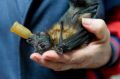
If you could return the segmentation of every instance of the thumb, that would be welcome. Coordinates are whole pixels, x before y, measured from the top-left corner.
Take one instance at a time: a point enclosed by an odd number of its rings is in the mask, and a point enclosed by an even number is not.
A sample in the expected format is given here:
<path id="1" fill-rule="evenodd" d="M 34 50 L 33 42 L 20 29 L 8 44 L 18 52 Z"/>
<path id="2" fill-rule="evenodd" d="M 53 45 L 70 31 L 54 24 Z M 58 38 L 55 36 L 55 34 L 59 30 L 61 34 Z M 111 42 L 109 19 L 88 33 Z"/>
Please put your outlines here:
<path id="1" fill-rule="evenodd" d="M 94 34 L 95 34 L 96 37 L 100 40 L 101 40 L 105 41 L 106 39 L 109 35 L 107 34 L 109 34 L 106 23 L 105 24 L 104 20 L 100 19 L 94 19 L 86 18 L 82 18 L 82 23 L 83 27 L 84 27 L 90 32 Z"/>

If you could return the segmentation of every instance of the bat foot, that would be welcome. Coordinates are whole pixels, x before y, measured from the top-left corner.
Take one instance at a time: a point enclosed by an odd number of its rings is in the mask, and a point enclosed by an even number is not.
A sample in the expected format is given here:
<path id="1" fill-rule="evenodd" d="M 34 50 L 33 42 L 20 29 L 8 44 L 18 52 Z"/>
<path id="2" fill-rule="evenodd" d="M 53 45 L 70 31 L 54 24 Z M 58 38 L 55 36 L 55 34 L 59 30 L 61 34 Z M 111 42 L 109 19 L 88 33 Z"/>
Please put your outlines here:
<path id="1" fill-rule="evenodd" d="M 56 51 L 56 53 L 61 54 L 62 56 L 63 52 L 63 49 L 59 47 L 56 46 L 52 49 Z"/>

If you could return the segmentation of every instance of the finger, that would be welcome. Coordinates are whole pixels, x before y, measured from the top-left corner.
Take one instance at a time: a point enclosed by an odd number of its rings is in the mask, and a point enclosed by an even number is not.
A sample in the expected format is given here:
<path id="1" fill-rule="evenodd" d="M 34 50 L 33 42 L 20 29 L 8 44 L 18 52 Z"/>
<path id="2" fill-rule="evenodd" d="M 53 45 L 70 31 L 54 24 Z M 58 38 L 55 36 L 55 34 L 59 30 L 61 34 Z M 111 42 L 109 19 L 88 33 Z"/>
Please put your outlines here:
<path id="1" fill-rule="evenodd" d="M 56 71 L 61 71 L 67 69 L 69 68 L 64 68 L 62 67 L 66 65 L 62 63 L 48 61 L 43 58 L 39 53 L 33 53 L 30 57 L 32 60 L 41 65 L 48 68 L 52 69 Z"/>
<path id="2" fill-rule="evenodd" d="M 99 19 L 94 19 L 86 18 L 82 18 L 82 23 L 85 28 L 92 33 L 94 33 L 99 40 L 106 41 L 109 35 L 109 31 L 107 30 L 107 26 L 103 20 Z"/>
<path id="3" fill-rule="evenodd" d="M 70 66 L 67 64 L 66 64 L 59 62 L 53 62 L 45 59 L 45 57 L 40 55 L 39 53 L 33 53 L 30 57 L 32 60 L 41 65 L 54 70 L 57 71 L 61 71 L 70 69 Z"/>
<path id="4" fill-rule="evenodd" d="M 67 65 L 63 63 L 59 62 L 54 62 L 47 60 L 46 60 L 42 57 L 41 56 L 41 60 L 39 56 L 36 56 L 36 60 L 38 60 L 36 62 L 41 65 L 48 68 L 52 69 L 56 71 L 61 71 L 70 69 L 71 68 Z"/>
<path id="5" fill-rule="evenodd" d="M 65 54 L 60 55 L 62 54 L 57 54 L 54 50 L 50 50 L 46 52 L 41 56 L 46 60 L 48 60 L 54 62 L 58 62 L 67 63 L 65 62 L 69 61 L 70 58 L 71 57 Z"/>
<path id="6" fill-rule="evenodd" d="M 83 58 L 85 53 L 84 52 L 85 49 L 80 49 L 82 50 L 76 49 L 78 50 L 73 50 L 66 52 L 63 54 L 62 55 L 58 54 L 53 50 L 48 51 L 46 52 L 42 55 L 43 59 L 53 62 L 58 62 L 68 64 L 79 62 L 84 60 L 82 60 Z M 80 59 L 80 61 L 76 61 L 79 60 Z"/>
<path id="7" fill-rule="evenodd" d="M 67 65 L 69 64 L 66 64 L 58 62 L 52 62 L 47 60 L 41 59 L 43 60 L 39 60 L 39 64 L 40 64 L 45 67 L 52 69 L 56 71 L 61 71 L 70 69 L 71 68 Z"/>
<path id="8" fill-rule="evenodd" d="M 92 50 L 88 47 L 85 48 L 73 50 L 66 52 L 62 55 L 56 53 L 55 51 L 51 50 L 46 52 L 42 55 L 43 59 L 48 60 L 54 62 L 58 62 L 66 64 L 79 63 L 84 61 L 84 59 L 88 58 L 86 59 L 90 59 L 90 58 L 92 54 L 87 54 Z"/>

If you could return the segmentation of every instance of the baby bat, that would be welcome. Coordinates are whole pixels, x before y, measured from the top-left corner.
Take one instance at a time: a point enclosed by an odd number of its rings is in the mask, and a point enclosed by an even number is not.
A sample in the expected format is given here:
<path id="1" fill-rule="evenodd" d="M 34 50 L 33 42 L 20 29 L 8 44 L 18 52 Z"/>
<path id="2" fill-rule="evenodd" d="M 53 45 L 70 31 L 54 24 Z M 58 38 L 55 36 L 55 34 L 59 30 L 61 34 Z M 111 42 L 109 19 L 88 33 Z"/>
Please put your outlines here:
<path id="1" fill-rule="evenodd" d="M 102 1 L 100 0 L 68 0 L 69 4 L 69 8 L 65 13 L 60 19 L 60 20 L 51 27 L 47 32 L 43 32 L 31 34 L 30 35 L 27 39 L 27 42 L 32 45 L 35 49 L 35 52 L 39 52 L 41 54 L 48 50 L 55 50 L 58 54 L 62 54 L 66 52 L 67 51 L 73 50 L 74 48 L 81 47 L 89 43 L 95 38 L 93 34 L 89 32 L 82 26 L 81 19 L 84 18 L 99 18 L 98 13 L 99 15 L 100 10 L 98 9 L 101 7 Z"/>

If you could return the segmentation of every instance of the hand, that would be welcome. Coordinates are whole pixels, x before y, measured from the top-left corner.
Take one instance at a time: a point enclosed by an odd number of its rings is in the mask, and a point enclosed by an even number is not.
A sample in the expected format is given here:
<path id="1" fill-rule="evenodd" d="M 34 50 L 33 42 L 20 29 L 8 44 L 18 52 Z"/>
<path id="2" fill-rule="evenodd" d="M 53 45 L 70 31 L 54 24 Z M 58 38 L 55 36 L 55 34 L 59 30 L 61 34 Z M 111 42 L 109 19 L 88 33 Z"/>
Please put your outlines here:
<path id="1" fill-rule="evenodd" d="M 30 58 L 39 64 L 43 65 L 43 66 L 47 67 L 56 71 L 61 71 L 71 69 L 89 68 L 98 68 L 106 64 L 109 60 L 111 56 L 110 38 L 110 34 L 104 21 L 100 19 L 93 19 L 83 18 L 82 21 L 83 26 L 90 32 L 95 34 L 97 39 L 89 44 L 89 45 L 81 49 L 78 49 L 67 52 L 62 55 L 57 54 L 54 50 L 51 50 L 46 52 L 42 55 L 41 55 L 38 53 L 33 53 Z"/>

